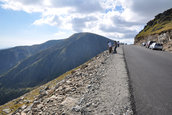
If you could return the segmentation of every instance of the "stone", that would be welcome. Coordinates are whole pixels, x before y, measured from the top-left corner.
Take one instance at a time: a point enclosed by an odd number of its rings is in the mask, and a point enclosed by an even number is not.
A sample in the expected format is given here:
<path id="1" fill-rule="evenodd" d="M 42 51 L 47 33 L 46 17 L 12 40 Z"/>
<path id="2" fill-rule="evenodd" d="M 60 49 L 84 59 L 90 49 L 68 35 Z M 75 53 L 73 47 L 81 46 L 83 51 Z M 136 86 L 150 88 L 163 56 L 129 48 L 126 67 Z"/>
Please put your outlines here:
<path id="1" fill-rule="evenodd" d="M 41 103 L 38 101 L 34 101 L 33 104 L 36 105 Z"/>
<path id="2" fill-rule="evenodd" d="M 9 109 L 3 109 L 3 113 L 4 112 L 8 114 L 12 111 L 8 108 Z"/>
<path id="3" fill-rule="evenodd" d="M 84 69 L 89 66 L 85 64 L 81 66 L 81 69 Z"/>
<path id="4" fill-rule="evenodd" d="M 84 97 L 82 97 L 79 102 L 78 104 L 80 104 L 84 101 Z"/>
<path id="5" fill-rule="evenodd" d="M 125 114 L 124 112 L 123 115 L 133 115 L 133 112 L 129 110 L 127 110 Z"/>
<path id="6" fill-rule="evenodd" d="M 45 91 L 42 91 L 38 97 L 38 99 L 39 99 L 47 95 L 48 93 L 48 92 L 44 90 Z"/>
<path id="7" fill-rule="evenodd" d="M 99 104 L 100 103 L 94 103 L 92 104 L 94 108 L 97 108 Z"/>
<path id="8" fill-rule="evenodd" d="M 26 115 L 26 113 L 25 112 L 21 112 L 21 115 Z"/>
<path id="9" fill-rule="evenodd" d="M 71 108 L 77 103 L 77 99 L 71 97 L 67 97 L 61 104 L 61 105 L 65 106 L 70 109 Z"/>
<path id="10" fill-rule="evenodd" d="M 92 105 L 91 101 L 90 103 L 88 103 L 87 102 L 86 107 L 88 107 Z"/>
<path id="11" fill-rule="evenodd" d="M 87 88 L 90 89 L 91 87 L 91 85 L 88 85 Z"/>
<path id="12" fill-rule="evenodd" d="M 45 87 L 44 90 L 50 90 L 50 86 L 49 85 Z"/>
<path id="13" fill-rule="evenodd" d="M 58 98 L 54 95 L 53 95 L 49 98 L 52 99 L 56 99 Z"/>
<path id="14" fill-rule="evenodd" d="M 79 112 L 81 109 L 81 107 L 77 105 L 71 109 L 73 110 L 71 111 Z"/>
<path id="15" fill-rule="evenodd" d="M 105 64 L 105 62 L 101 62 L 101 64 Z"/>
<path id="16" fill-rule="evenodd" d="M 64 111 L 61 115 L 67 115 Z"/>
<path id="17" fill-rule="evenodd" d="M 70 74 L 73 74 L 77 72 L 74 70 L 70 72 L 72 73 Z"/>
<path id="18" fill-rule="evenodd" d="M 33 105 L 33 104 L 29 105 L 23 112 L 28 113 L 30 110 L 31 112 L 31 109 Z"/>
<path id="19" fill-rule="evenodd" d="M 29 100 L 25 100 L 22 102 L 28 104 L 32 101 Z"/>
<path id="20" fill-rule="evenodd" d="M 26 108 L 28 106 L 24 105 L 21 107 L 22 110 Z"/>
<path id="21" fill-rule="evenodd" d="M 59 86 L 57 90 L 58 91 L 60 91 L 64 88 L 61 86 Z"/>
<path id="22" fill-rule="evenodd" d="M 65 93 L 70 92 L 71 92 L 71 87 L 67 86 L 66 88 L 65 86 Z"/>
<path id="23" fill-rule="evenodd" d="M 32 108 L 33 113 L 34 112 L 37 112 L 39 110 L 36 108 Z"/>
<path id="24" fill-rule="evenodd" d="M 22 100 L 25 98 L 23 97 L 19 98 Z"/>
<path id="25" fill-rule="evenodd" d="M 44 112 L 39 112 L 38 115 L 42 115 L 43 113 Z"/>
<path id="26" fill-rule="evenodd" d="M 41 104 L 37 105 L 38 110 L 39 109 L 41 109 L 45 106 L 42 104 Z"/>

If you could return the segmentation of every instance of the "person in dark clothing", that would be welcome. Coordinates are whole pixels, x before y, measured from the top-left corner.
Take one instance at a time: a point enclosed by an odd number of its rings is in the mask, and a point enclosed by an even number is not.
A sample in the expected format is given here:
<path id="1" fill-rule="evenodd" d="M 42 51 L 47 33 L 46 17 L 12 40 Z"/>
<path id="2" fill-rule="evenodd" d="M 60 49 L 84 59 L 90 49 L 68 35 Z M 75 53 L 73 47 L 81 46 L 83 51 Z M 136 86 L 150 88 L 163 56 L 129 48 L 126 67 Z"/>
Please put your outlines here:
<path id="1" fill-rule="evenodd" d="M 120 44 L 118 40 L 117 44 L 118 48 Z"/>
<path id="2" fill-rule="evenodd" d="M 118 45 L 116 41 L 114 41 L 114 53 L 117 53 L 117 49 L 116 51 Z"/>

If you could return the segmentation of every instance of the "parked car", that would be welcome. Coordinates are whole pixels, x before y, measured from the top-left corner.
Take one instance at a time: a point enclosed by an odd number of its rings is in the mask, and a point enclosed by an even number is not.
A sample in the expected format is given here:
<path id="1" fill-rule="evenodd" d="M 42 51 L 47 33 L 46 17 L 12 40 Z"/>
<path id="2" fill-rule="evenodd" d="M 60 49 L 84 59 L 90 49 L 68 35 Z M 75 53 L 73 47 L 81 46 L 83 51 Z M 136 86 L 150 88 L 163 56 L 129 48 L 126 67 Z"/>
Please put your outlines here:
<path id="1" fill-rule="evenodd" d="M 163 48 L 163 44 L 159 43 L 152 43 L 149 48 L 155 50 L 162 50 Z"/>
<path id="2" fill-rule="evenodd" d="M 155 42 L 156 41 L 148 41 L 146 44 L 146 48 L 149 48 L 151 44 Z"/>
<path id="3" fill-rule="evenodd" d="M 146 46 L 146 43 L 144 42 L 143 41 L 142 46 Z"/>

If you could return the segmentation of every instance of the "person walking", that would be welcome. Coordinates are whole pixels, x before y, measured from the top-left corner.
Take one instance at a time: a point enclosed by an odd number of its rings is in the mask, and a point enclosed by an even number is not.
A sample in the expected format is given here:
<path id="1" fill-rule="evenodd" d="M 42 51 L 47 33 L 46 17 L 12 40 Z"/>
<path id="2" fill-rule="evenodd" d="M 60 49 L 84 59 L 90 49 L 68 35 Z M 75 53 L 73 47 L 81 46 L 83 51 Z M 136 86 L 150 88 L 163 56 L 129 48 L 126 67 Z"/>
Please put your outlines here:
<path id="1" fill-rule="evenodd" d="M 112 53 L 112 44 L 109 40 L 108 42 L 108 46 L 109 54 Z"/>
<path id="2" fill-rule="evenodd" d="M 114 41 L 114 53 L 117 53 L 117 45 L 118 47 L 117 41 Z"/>
<path id="3" fill-rule="evenodd" d="M 118 40 L 117 44 L 118 48 L 120 44 Z"/>

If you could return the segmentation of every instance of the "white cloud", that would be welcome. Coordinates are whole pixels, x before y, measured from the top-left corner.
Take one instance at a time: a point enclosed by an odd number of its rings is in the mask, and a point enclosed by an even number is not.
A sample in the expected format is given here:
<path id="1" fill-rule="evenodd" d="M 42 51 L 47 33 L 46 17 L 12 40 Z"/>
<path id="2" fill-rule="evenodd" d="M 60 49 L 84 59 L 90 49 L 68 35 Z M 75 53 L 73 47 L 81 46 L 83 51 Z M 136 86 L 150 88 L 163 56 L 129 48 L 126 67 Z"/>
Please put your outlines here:
<path id="1" fill-rule="evenodd" d="M 37 20 L 32 24 L 37 25 L 47 24 L 53 26 L 59 26 L 62 24 L 60 23 L 61 21 L 58 16 L 53 15 L 51 16 L 42 17 L 42 18 Z"/>
<path id="2" fill-rule="evenodd" d="M 77 17 L 73 18 L 71 22 L 72 23 L 72 27 L 75 31 L 80 32 L 85 28 L 89 25 L 87 25 L 85 24 L 89 22 L 94 23 L 92 22 L 97 21 L 97 18 L 93 16 L 88 16 L 86 17 L 79 18 Z"/>
<path id="3" fill-rule="evenodd" d="M 74 8 L 75 12 L 86 13 L 90 13 L 100 11 L 102 10 L 102 8 L 98 0 L 51 0 L 52 4 L 52 6 L 57 7 L 70 7 Z"/>
<path id="4" fill-rule="evenodd" d="M 170 0 L 114 0 L 0 0 L 3 4 L 1 6 L 5 9 L 9 9 L 28 12 L 28 13 L 41 12 L 41 18 L 33 22 L 34 25 L 38 25 L 47 24 L 52 26 L 56 26 L 58 28 L 58 32 L 53 35 L 63 37 L 61 36 L 67 37 L 64 35 L 69 35 L 69 33 L 85 31 L 92 32 L 106 36 L 111 38 L 120 40 L 124 41 L 128 41 L 132 42 L 134 37 L 143 27 L 146 23 L 156 15 L 166 10 L 172 6 L 172 1 Z"/>
<path id="5" fill-rule="evenodd" d="M 164 11 L 165 10 L 166 10 L 172 7 L 172 1 L 170 0 L 141 0 L 137 1 L 139 0 L 134 0 L 131 7 L 131 10 L 136 12 L 138 15 L 146 17 L 152 17 L 157 14 Z"/>

